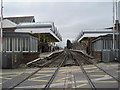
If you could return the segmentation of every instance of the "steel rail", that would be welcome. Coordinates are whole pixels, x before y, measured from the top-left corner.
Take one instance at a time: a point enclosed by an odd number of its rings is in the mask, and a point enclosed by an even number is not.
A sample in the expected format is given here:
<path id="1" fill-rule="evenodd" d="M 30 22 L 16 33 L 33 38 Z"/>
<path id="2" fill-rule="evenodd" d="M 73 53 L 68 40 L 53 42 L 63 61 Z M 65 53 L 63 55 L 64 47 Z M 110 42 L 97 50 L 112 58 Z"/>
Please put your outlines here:
<path id="1" fill-rule="evenodd" d="M 105 73 L 110 76 L 117 81 L 120 82 L 120 80 L 116 78 L 110 74 L 100 67 L 95 64 L 89 59 L 89 60 L 81 55 L 81 57 L 90 63 L 95 66 L 99 69 Z"/>
<path id="2" fill-rule="evenodd" d="M 44 67 L 52 63 L 52 62 L 44 64 L 42 67 L 39 67 L 41 68 L 32 73 L 28 76 L 24 78 L 25 79 L 15 85 L 8 90 L 12 90 L 19 85 L 30 78 L 32 76 L 38 72 Z M 60 55 L 55 58 L 57 58 L 62 57 L 60 56 L 64 53 L 60 54 Z"/>
<path id="3" fill-rule="evenodd" d="M 58 64 L 58 60 L 60 63 L 61 61 L 62 60 L 59 61 L 59 58 L 62 58 L 60 57 L 64 56 L 65 53 L 62 53 L 60 56 L 54 60 L 52 61 L 54 62 L 50 63 L 51 64 L 47 67 L 52 67 L 50 66 L 54 67 L 58 67 L 60 65 L 56 65 L 56 61 Z"/>
<path id="4" fill-rule="evenodd" d="M 84 74 L 86 78 L 88 81 L 88 82 L 90 85 L 92 89 L 93 90 L 97 90 L 95 86 L 87 73 L 80 62 L 79 62 L 77 57 L 72 54 L 74 53 L 70 54 L 72 55 L 73 59 L 77 62 L 80 67 L 80 68 Z"/>
<path id="5" fill-rule="evenodd" d="M 63 60 L 59 65 L 57 69 L 56 69 L 54 73 L 51 77 L 47 84 L 46 85 L 43 90 L 49 90 L 49 88 L 51 84 L 56 76 L 61 66 L 63 65 L 67 58 L 66 57 L 65 55 Z"/>

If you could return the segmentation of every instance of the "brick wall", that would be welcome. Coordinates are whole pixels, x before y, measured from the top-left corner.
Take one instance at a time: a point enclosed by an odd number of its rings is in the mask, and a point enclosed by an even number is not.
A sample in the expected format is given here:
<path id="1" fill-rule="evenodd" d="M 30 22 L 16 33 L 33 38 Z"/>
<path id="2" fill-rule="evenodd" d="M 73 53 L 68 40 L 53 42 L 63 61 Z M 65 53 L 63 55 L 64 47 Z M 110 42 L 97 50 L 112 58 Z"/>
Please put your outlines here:
<path id="1" fill-rule="evenodd" d="M 93 56 L 98 59 L 102 60 L 102 52 L 98 51 L 93 51 Z"/>
<path id="2" fill-rule="evenodd" d="M 24 64 L 34 60 L 38 58 L 39 58 L 39 53 L 24 53 L 23 56 L 22 63 L 24 63 Z"/>

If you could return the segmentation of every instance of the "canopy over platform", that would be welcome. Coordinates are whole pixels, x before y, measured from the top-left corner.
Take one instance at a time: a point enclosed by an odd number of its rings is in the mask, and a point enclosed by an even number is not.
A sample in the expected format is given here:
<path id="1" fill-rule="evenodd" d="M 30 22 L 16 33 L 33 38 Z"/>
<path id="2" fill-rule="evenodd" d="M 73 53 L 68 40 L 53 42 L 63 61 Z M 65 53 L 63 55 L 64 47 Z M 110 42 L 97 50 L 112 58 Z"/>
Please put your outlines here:
<path id="1" fill-rule="evenodd" d="M 56 27 L 55 28 L 54 22 L 38 22 L 36 23 L 35 21 L 34 16 L 23 16 L 19 17 L 5 17 L 3 20 L 3 31 L 6 32 L 24 32 L 31 33 L 35 35 L 40 39 L 41 36 L 43 40 L 44 39 L 48 41 L 46 42 L 57 42 L 62 41 L 62 38 Z"/>
<path id="2" fill-rule="evenodd" d="M 56 26 L 55 28 L 53 21 L 52 23 L 43 23 L 37 22 L 39 23 L 26 23 L 18 24 L 17 26 L 17 30 L 16 28 L 15 32 L 25 32 L 32 33 L 39 37 L 41 37 L 41 36 L 47 39 L 48 41 L 53 42 L 57 42 L 62 41 L 62 40 L 61 36 L 57 30 Z"/>
<path id="3" fill-rule="evenodd" d="M 77 40 L 79 42 L 85 38 L 95 37 L 107 35 L 108 34 L 112 34 L 114 32 L 111 30 L 85 30 L 81 31 L 81 32 L 78 37 Z"/>

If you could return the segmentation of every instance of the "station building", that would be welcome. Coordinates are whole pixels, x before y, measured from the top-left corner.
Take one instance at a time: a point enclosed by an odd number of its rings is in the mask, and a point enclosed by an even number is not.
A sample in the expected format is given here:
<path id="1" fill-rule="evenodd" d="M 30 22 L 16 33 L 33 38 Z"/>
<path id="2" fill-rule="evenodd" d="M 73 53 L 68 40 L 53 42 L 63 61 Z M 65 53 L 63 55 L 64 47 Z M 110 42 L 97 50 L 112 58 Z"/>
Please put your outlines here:
<path id="1" fill-rule="evenodd" d="M 55 45 L 52 46 L 53 43 L 58 42 L 62 40 L 61 36 L 57 30 L 56 26 L 55 28 L 53 21 L 52 23 L 36 23 L 34 17 L 35 16 L 27 16 L 23 17 L 8 17 L 3 19 L 3 51 L 2 68 L 15 68 L 21 64 L 24 63 L 26 63 L 39 57 L 39 54 L 43 52 L 47 52 L 52 50 L 52 47 L 55 47 Z"/>
<path id="2" fill-rule="evenodd" d="M 31 34 L 27 33 L 23 33 L 9 32 L 4 32 L 3 35 L 3 58 L 2 62 L 3 68 L 14 68 L 18 66 L 19 64 L 23 63 L 27 63 L 27 62 L 32 60 L 33 59 L 37 58 L 39 53 L 38 52 L 38 39 Z M 29 58 L 28 56 L 29 54 Z"/>
<path id="3" fill-rule="evenodd" d="M 92 40 L 96 37 L 103 36 L 108 34 L 112 34 L 112 30 L 108 30 L 110 29 L 106 30 L 82 30 L 77 38 L 77 41 L 81 43 L 78 45 L 80 45 L 79 49 L 83 51 L 85 53 L 92 54 Z"/>
<path id="4" fill-rule="evenodd" d="M 95 37 L 92 41 L 92 54 L 94 57 L 99 59 L 105 62 L 107 62 L 112 61 L 116 59 L 116 60 L 119 59 L 118 56 L 119 55 L 118 50 L 119 52 L 118 46 L 118 42 L 120 42 L 120 41 L 117 40 L 118 36 L 117 38 L 117 35 L 115 35 L 116 39 L 115 37 L 115 46 L 113 51 L 113 39 L 112 34 L 107 34 L 109 35 L 100 36 L 96 38 Z"/>
<path id="5" fill-rule="evenodd" d="M 114 60 L 113 58 L 118 58 L 119 53 L 117 52 L 119 52 L 118 45 L 118 40 L 119 42 L 118 37 L 118 32 L 115 31 L 115 46 L 114 57 L 113 56 L 113 49 L 112 51 L 113 45 L 113 39 L 112 37 L 113 33 L 112 29 L 105 29 L 103 30 L 83 30 L 78 37 L 77 40 L 79 43 L 79 48 L 76 49 L 78 49 L 83 51 L 83 52 L 93 56 L 96 58 L 97 58 L 105 62 L 113 61 Z"/>

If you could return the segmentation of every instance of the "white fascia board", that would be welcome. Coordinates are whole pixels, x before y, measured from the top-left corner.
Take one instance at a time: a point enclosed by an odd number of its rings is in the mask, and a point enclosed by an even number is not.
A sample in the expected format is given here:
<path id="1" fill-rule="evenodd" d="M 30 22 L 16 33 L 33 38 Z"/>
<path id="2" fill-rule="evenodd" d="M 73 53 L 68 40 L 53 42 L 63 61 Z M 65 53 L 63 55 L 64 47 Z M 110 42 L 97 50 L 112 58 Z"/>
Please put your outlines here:
<path id="1" fill-rule="evenodd" d="M 62 41 L 53 33 L 50 29 L 50 34 L 52 34 L 58 41 Z"/>
<path id="2" fill-rule="evenodd" d="M 79 42 L 85 37 L 83 36 L 77 41 Z"/>
<path id="3" fill-rule="evenodd" d="M 30 33 L 32 30 L 32 33 L 49 33 L 53 36 L 59 41 L 61 40 L 50 30 L 52 28 L 23 28 L 21 29 L 16 29 L 15 32 L 25 32 Z"/>
<path id="4" fill-rule="evenodd" d="M 90 33 L 92 34 L 85 34 L 77 41 L 79 42 L 85 37 L 96 37 L 103 36 L 109 34 L 113 34 L 111 33 L 105 33 L 101 34 L 97 33 L 99 34 L 95 33 Z"/>
<path id="5" fill-rule="evenodd" d="M 16 29 L 15 32 L 25 32 L 30 33 L 32 30 L 32 33 L 46 33 L 50 31 L 50 29 L 49 28 L 45 29 L 46 28 L 41 29 L 37 28 L 22 28 L 20 29 Z"/>

